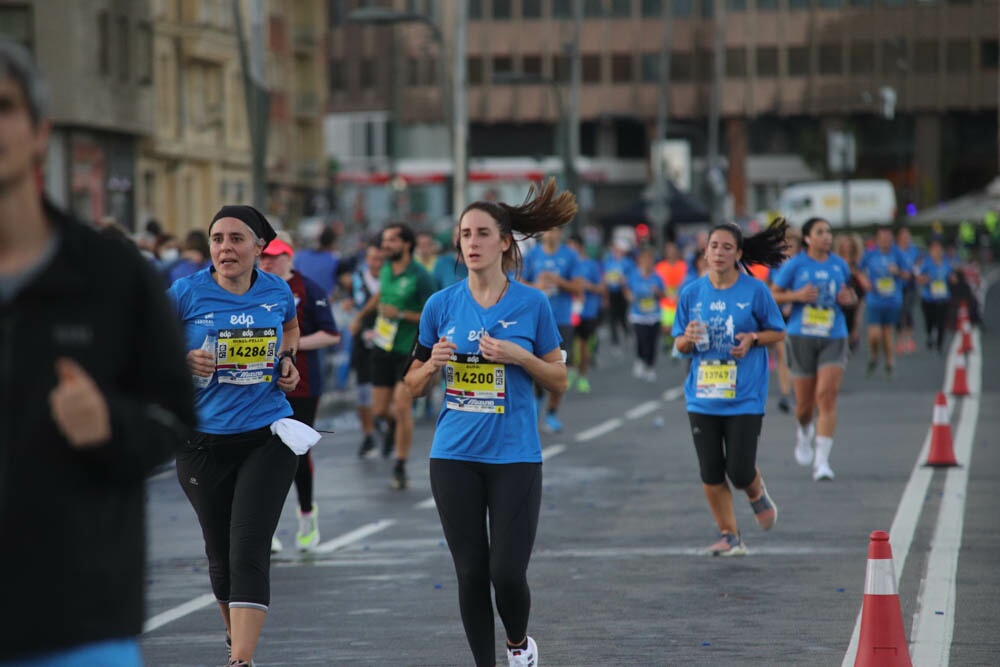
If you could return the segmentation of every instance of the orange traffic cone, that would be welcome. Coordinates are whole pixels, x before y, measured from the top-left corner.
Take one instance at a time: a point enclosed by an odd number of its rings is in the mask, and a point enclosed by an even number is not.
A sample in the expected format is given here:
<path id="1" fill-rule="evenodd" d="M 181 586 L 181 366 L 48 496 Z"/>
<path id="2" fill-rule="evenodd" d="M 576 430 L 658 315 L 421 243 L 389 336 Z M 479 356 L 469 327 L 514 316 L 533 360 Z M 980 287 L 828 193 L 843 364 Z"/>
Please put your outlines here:
<path id="1" fill-rule="evenodd" d="M 958 352 L 963 354 L 971 352 L 973 348 L 971 333 L 971 322 L 967 317 L 962 320 L 960 327 L 962 338 Z"/>
<path id="2" fill-rule="evenodd" d="M 888 533 L 881 531 L 873 531 L 870 537 L 859 641 L 855 667 L 912 667 L 904 629 Z"/>
<path id="3" fill-rule="evenodd" d="M 935 403 L 933 412 L 931 441 L 926 466 L 942 467 L 959 465 L 954 454 L 952 437 L 947 408 L 947 402 L 944 392 L 938 392 Z"/>
<path id="4" fill-rule="evenodd" d="M 967 382 L 967 376 L 965 355 L 960 353 L 956 357 L 955 368 L 952 386 L 952 395 L 962 397 L 969 395 L 969 390 Z"/>

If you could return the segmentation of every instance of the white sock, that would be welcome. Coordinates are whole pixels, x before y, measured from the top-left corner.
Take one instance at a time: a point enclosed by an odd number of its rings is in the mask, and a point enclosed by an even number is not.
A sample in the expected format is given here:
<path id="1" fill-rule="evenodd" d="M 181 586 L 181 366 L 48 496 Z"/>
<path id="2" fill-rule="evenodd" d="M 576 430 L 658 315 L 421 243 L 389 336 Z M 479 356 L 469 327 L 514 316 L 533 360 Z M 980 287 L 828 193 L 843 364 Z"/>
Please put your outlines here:
<path id="1" fill-rule="evenodd" d="M 828 465 L 828 460 L 830 452 L 832 448 L 833 438 L 826 436 L 816 436 L 815 441 L 816 450 L 815 459 L 815 463 L 818 465 Z"/>
<path id="2" fill-rule="evenodd" d="M 797 435 L 799 443 L 808 444 L 811 439 L 812 439 L 813 427 L 811 422 L 804 426 L 801 424 L 797 424 Z"/>

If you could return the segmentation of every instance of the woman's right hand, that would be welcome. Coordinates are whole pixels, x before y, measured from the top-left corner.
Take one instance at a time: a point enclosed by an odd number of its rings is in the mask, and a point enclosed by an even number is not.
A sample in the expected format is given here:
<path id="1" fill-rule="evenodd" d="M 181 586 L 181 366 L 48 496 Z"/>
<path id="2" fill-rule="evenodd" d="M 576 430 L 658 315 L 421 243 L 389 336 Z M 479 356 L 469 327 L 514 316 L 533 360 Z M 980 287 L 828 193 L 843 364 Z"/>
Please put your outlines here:
<path id="1" fill-rule="evenodd" d="M 211 377 L 215 371 L 215 361 L 212 352 L 200 349 L 190 350 L 187 354 L 187 365 L 191 374 L 201 377 Z"/>
<path id="2" fill-rule="evenodd" d="M 796 291 L 796 298 L 799 302 L 808 303 L 815 303 L 818 298 L 819 292 L 818 288 L 812 284 L 807 284 Z"/>
<path id="3" fill-rule="evenodd" d="M 433 345 L 430 357 L 426 363 L 436 371 L 444 367 L 457 349 L 457 345 L 443 336 Z"/>

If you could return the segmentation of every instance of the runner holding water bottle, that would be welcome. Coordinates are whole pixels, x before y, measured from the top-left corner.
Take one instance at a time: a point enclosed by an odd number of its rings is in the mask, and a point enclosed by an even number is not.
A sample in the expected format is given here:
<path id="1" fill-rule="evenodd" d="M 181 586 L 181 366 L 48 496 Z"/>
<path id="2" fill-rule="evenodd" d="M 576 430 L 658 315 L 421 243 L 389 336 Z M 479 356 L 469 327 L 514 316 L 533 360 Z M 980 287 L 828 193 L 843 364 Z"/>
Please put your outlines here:
<path id="1" fill-rule="evenodd" d="M 705 253 L 710 267 L 707 274 L 689 284 L 681 293 L 672 333 L 679 353 L 692 355 L 692 363 L 685 385 L 686 401 L 704 492 L 720 534 L 706 552 L 714 556 L 739 556 L 748 553 L 739 533 L 730 485 L 745 492 L 760 527 L 768 531 L 776 522 L 777 510 L 766 489 L 755 461 L 765 408 L 769 373 L 766 346 L 784 339 L 784 321 L 767 285 L 741 271 L 739 265 L 764 264 L 773 267 L 783 262 L 786 224 L 784 220 L 745 240 L 739 227 L 726 223 L 712 228 Z"/>

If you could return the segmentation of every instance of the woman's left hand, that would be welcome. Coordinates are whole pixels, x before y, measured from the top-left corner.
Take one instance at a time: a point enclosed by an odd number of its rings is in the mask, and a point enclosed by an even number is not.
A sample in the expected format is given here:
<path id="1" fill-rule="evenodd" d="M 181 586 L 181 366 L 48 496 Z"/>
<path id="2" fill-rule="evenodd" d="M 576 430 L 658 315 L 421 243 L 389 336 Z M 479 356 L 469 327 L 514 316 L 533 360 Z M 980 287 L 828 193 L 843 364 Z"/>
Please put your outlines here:
<path id="1" fill-rule="evenodd" d="M 300 378 L 298 371 L 290 357 L 284 357 L 279 362 L 280 374 L 277 381 L 278 388 L 287 393 L 293 391 L 298 385 Z"/>
<path id="2" fill-rule="evenodd" d="M 479 341 L 480 352 L 485 358 L 494 363 L 513 364 L 520 365 L 523 354 L 528 354 L 525 349 L 510 341 L 507 341 L 494 338 L 488 334 L 484 333 Z"/>
<path id="3" fill-rule="evenodd" d="M 731 349 L 731 355 L 736 359 L 740 359 L 745 358 L 748 352 L 753 345 L 754 339 L 752 333 L 746 332 L 736 334 L 735 337 L 739 344 Z"/>
<path id="4" fill-rule="evenodd" d="M 857 304 L 857 296 L 853 289 L 844 284 L 838 293 L 837 300 L 838 304 L 842 306 L 851 306 Z"/>

